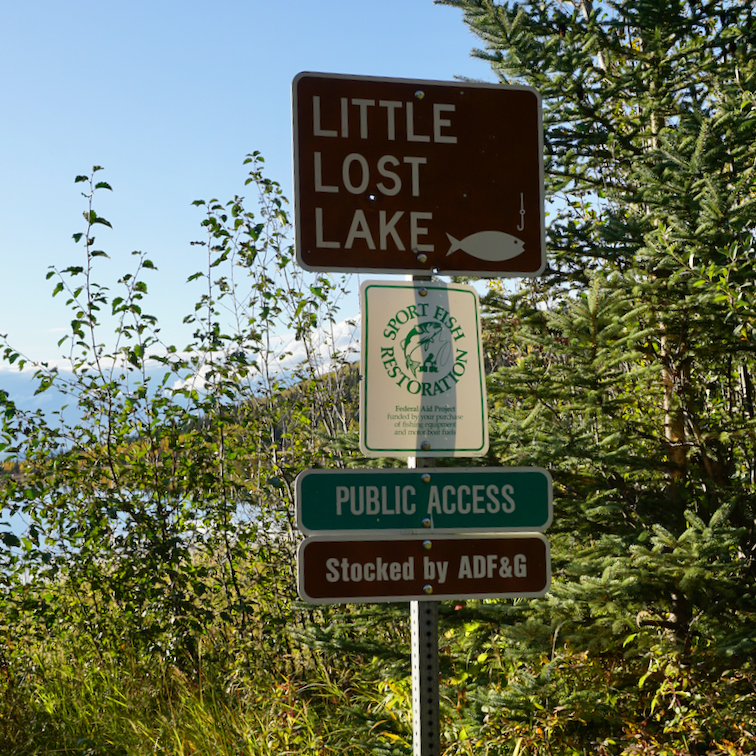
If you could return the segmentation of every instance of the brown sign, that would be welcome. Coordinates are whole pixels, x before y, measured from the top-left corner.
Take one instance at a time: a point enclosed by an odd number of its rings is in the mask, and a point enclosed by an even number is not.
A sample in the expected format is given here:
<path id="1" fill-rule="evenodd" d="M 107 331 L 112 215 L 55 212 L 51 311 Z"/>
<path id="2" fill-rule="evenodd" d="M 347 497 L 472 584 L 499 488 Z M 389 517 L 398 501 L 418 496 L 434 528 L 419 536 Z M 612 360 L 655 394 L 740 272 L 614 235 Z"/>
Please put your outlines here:
<path id="1" fill-rule="evenodd" d="M 310 603 L 370 603 L 397 601 L 527 597 L 542 596 L 550 585 L 550 556 L 548 540 L 542 535 L 494 536 L 430 535 L 425 540 L 416 536 L 375 537 L 347 540 L 325 536 L 307 538 L 300 545 L 298 556 L 298 587 L 300 598 Z"/>
<path id="2" fill-rule="evenodd" d="M 296 248 L 299 264 L 310 270 L 428 274 L 433 271 L 489 277 L 539 275 L 545 266 L 541 105 L 537 90 L 525 87 L 301 73 L 293 81 Z"/>

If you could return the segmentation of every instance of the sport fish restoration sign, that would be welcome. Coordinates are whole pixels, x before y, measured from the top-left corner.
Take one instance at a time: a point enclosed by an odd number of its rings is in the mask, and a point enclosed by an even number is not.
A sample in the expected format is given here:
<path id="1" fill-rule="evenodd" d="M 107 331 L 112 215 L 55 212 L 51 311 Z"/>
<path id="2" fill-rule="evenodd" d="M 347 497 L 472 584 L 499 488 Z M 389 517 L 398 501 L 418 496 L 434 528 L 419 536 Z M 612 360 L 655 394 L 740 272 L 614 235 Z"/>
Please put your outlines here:
<path id="1" fill-rule="evenodd" d="M 309 270 L 427 274 L 432 271 L 487 277 L 539 275 L 545 266 L 542 118 L 540 96 L 532 87 L 378 78 L 301 72 L 293 81 L 293 124 L 295 220 L 295 243 L 298 262 Z"/>
<path id="2" fill-rule="evenodd" d="M 552 480 L 547 470 L 538 467 L 504 468 L 422 468 L 412 469 L 306 470 L 297 476 L 295 493 L 298 528 L 305 534 L 358 534 L 369 532 L 426 535 L 433 533 L 540 531 L 547 529 L 552 520 Z"/>
<path id="3" fill-rule="evenodd" d="M 549 543 L 541 533 L 512 536 L 491 536 L 437 535 L 424 539 L 416 537 L 372 538 L 365 537 L 349 541 L 327 536 L 309 537 L 300 544 L 298 554 L 298 593 L 308 603 L 372 603 L 399 601 L 438 601 L 452 599 L 533 597 L 542 596 L 548 591 L 551 576 Z"/>
<path id="4" fill-rule="evenodd" d="M 360 296 L 362 319 L 360 405 L 360 449 L 366 456 L 381 457 L 477 456 L 485 454 L 488 448 L 487 407 L 478 297 L 474 287 L 456 284 L 367 281 L 361 286 Z"/>

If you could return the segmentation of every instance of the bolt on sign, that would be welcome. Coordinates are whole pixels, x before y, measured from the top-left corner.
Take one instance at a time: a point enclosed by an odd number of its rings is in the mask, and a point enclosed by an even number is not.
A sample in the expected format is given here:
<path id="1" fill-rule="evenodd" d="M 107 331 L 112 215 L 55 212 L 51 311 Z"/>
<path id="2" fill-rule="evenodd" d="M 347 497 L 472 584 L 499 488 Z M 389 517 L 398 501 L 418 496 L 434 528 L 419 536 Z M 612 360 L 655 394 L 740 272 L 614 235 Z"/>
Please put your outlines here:
<path id="1" fill-rule="evenodd" d="M 362 318 L 360 404 L 360 449 L 366 456 L 383 457 L 477 456 L 485 454 L 488 448 L 487 408 L 478 297 L 474 287 L 459 284 L 367 281 L 361 285 L 360 298 Z"/>
<path id="2" fill-rule="evenodd" d="M 400 601 L 437 601 L 453 599 L 535 597 L 544 595 L 550 586 L 550 552 L 548 540 L 540 533 L 494 536 L 437 535 L 424 539 L 415 536 L 363 537 L 346 541 L 332 536 L 313 536 L 300 543 L 298 554 L 298 593 L 308 603 L 366 603 Z"/>
<path id="3" fill-rule="evenodd" d="M 552 481 L 548 471 L 539 467 L 507 468 L 452 468 L 329 470 L 305 470 L 297 476 L 295 493 L 298 528 L 306 534 L 357 534 L 369 532 L 424 535 L 429 538 L 431 533 L 542 531 L 552 522 Z"/>
<path id="4" fill-rule="evenodd" d="M 293 81 L 295 243 L 298 262 L 306 269 L 321 271 L 466 274 L 480 277 L 537 276 L 545 267 L 542 116 L 540 96 L 535 89 L 519 86 L 379 78 L 301 72 Z"/>

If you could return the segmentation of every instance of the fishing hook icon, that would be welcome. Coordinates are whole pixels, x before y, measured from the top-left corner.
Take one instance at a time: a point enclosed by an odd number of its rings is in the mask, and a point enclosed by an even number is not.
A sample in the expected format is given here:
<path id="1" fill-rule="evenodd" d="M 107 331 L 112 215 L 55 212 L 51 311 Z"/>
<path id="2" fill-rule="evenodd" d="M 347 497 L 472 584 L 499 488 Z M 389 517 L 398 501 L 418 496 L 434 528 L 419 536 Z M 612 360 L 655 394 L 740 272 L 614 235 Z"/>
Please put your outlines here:
<path id="1" fill-rule="evenodd" d="M 518 226 L 517 225 L 517 230 L 520 231 L 524 230 L 524 218 L 525 214 L 524 199 L 524 195 L 525 194 L 521 193 L 521 199 L 520 218 L 520 222 Z"/>

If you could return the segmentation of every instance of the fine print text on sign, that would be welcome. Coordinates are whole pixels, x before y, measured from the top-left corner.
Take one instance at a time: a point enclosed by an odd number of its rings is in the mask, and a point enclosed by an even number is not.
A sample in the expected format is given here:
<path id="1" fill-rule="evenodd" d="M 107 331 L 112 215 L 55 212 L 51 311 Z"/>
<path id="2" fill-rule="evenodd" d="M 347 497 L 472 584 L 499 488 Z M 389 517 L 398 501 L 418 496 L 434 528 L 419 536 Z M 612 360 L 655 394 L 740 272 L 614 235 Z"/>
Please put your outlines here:
<path id="1" fill-rule="evenodd" d="M 552 484 L 550 474 L 542 468 L 442 468 L 362 470 L 309 470 L 301 473 L 296 480 L 296 503 L 298 528 L 306 534 L 337 532 L 341 534 L 370 532 L 423 534 L 429 538 L 431 533 L 542 531 L 550 525 L 552 518 Z"/>
<path id="2" fill-rule="evenodd" d="M 485 454 L 488 448 L 487 408 L 478 298 L 474 287 L 456 284 L 365 281 L 360 292 L 362 317 L 360 407 L 360 448 L 365 456 L 473 456 Z"/>
<path id="3" fill-rule="evenodd" d="M 537 91 L 526 87 L 301 73 L 293 81 L 296 248 L 298 261 L 306 269 L 427 274 L 432 271 L 488 276 L 536 276 L 545 268 L 541 103 Z"/>
<path id="4" fill-rule="evenodd" d="M 298 590 L 301 598 L 310 603 L 365 603 L 399 601 L 489 598 L 534 597 L 545 594 L 550 585 L 550 557 L 548 541 L 541 533 L 511 536 L 468 536 L 435 535 L 425 540 L 417 537 L 367 538 L 347 541 L 327 536 L 309 537 L 300 544 L 298 556 Z"/>

